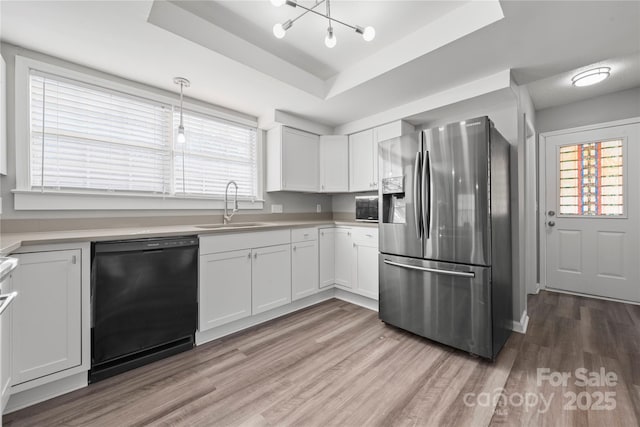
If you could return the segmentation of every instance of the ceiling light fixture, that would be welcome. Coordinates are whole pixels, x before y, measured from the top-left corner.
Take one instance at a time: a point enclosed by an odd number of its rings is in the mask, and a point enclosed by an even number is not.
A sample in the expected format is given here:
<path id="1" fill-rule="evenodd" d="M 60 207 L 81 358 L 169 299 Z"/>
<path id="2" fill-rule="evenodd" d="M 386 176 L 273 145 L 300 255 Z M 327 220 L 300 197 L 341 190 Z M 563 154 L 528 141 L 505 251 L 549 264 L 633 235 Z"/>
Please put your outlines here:
<path id="1" fill-rule="evenodd" d="M 274 6 L 279 7 L 285 4 L 294 7 L 299 7 L 305 10 L 302 14 L 293 19 L 288 20 L 282 24 L 278 23 L 274 25 L 273 32 L 276 37 L 281 39 L 285 36 L 286 32 L 293 24 L 296 21 L 306 14 L 310 12 L 326 19 L 330 22 L 325 39 L 325 45 L 330 48 L 336 47 L 337 39 L 334 33 L 332 23 L 336 22 L 347 27 L 352 29 L 357 33 L 361 35 L 365 41 L 372 41 L 376 34 L 375 29 L 371 26 L 364 27 L 351 25 L 332 17 L 330 13 L 330 0 L 316 0 L 316 3 L 310 8 L 301 5 L 295 0 L 270 0 Z M 326 2 L 327 12 L 324 14 L 314 10 L 316 7 Z"/>
<path id="2" fill-rule="evenodd" d="M 184 131 L 183 118 L 183 87 L 190 87 L 190 82 L 188 79 L 181 77 L 175 77 L 173 80 L 175 84 L 180 84 L 180 120 L 176 139 L 178 143 L 182 144 L 186 142 L 186 139 Z"/>
<path id="3" fill-rule="evenodd" d="M 571 80 L 573 85 L 579 87 L 588 86 L 599 83 L 609 77 L 611 69 L 610 67 L 599 67 L 576 74 Z"/>

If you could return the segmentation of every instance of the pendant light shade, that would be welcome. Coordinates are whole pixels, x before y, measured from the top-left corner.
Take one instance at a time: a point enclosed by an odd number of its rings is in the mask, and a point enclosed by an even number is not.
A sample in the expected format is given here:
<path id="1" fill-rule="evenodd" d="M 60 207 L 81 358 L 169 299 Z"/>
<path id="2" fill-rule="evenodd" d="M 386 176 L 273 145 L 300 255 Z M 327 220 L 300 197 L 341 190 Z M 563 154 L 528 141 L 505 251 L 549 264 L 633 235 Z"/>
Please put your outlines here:
<path id="1" fill-rule="evenodd" d="M 176 138 L 176 142 L 183 145 L 186 141 L 185 130 L 183 122 L 183 87 L 190 87 L 190 82 L 188 79 L 181 77 L 175 77 L 173 82 L 180 85 L 180 120 L 177 132 Z"/>

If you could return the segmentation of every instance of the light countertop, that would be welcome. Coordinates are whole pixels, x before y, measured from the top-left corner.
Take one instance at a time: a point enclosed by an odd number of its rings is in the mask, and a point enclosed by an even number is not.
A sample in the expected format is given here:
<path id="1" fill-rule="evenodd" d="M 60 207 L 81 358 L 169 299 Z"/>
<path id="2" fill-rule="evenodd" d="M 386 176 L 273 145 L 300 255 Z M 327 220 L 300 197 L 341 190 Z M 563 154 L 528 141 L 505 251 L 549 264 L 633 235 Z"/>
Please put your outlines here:
<path id="1" fill-rule="evenodd" d="M 259 222 L 259 225 L 237 226 L 242 223 L 232 223 L 233 227 L 226 227 L 221 224 L 216 228 L 201 228 L 196 225 L 182 225 L 143 227 L 113 228 L 55 231 L 26 232 L 16 233 L 3 233 L 0 238 L 0 255 L 7 255 L 23 246 L 34 245 L 94 241 L 119 240 L 142 238 L 163 237 L 186 235 L 211 235 L 229 233 L 259 231 L 282 228 L 297 228 L 323 226 L 348 226 L 377 227 L 377 223 L 370 223 L 327 220 L 323 221 L 285 221 Z"/>

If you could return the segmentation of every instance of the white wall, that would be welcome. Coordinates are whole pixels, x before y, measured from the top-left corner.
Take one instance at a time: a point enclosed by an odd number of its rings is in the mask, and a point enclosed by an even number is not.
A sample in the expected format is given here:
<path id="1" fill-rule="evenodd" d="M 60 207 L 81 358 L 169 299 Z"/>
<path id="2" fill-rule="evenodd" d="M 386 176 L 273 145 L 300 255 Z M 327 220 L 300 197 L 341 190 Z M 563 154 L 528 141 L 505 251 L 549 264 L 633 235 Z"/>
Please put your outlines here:
<path id="1" fill-rule="evenodd" d="M 16 54 L 50 63 L 133 86 L 142 89 L 163 95 L 175 96 L 175 94 L 135 82 L 123 79 L 42 54 L 4 43 L 0 45 L 0 50 L 7 64 L 7 147 L 8 169 L 7 176 L 1 178 L 2 219 L 54 218 L 71 218 L 136 217 L 190 215 L 205 215 L 210 213 L 221 216 L 221 211 L 196 210 L 115 210 L 101 211 L 97 210 L 85 211 L 14 211 L 14 199 L 11 190 L 16 187 L 15 148 L 15 116 L 14 111 L 15 101 L 14 97 L 15 89 L 14 81 L 15 59 Z M 272 204 L 282 204 L 285 213 L 311 213 L 316 212 L 316 205 L 320 203 L 323 212 L 331 212 L 331 196 L 315 194 L 281 193 L 264 193 L 265 202 L 263 211 L 253 210 L 247 211 L 243 213 L 270 213 Z M 213 107 L 240 116 L 246 115 L 217 106 Z M 189 100 L 196 103 L 207 105 L 195 100 Z"/>
<path id="2" fill-rule="evenodd" d="M 573 103 L 544 109 L 536 111 L 537 131 L 540 133 L 612 121 L 640 116 L 640 87 L 635 88 L 604 95 Z"/>

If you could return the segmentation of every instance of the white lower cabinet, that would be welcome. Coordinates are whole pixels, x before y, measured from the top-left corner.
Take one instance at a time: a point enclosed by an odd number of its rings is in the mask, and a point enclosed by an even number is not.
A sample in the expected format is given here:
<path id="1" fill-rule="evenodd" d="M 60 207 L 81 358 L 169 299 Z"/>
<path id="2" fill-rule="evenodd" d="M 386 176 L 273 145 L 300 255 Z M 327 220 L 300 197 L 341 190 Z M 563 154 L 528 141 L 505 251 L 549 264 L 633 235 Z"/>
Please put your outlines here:
<path id="1" fill-rule="evenodd" d="M 373 227 L 337 227 L 320 229 L 320 286 L 329 286 L 334 284 L 340 288 L 377 300 L 379 296 L 378 269 L 378 230 Z"/>
<path id="2" fill-rule="evenodd" d="M 11 377 L 12 373 L 11 364 L 11 352 L 12 348 L 11 343 L 12 316 L 13 308 L 11 304 L 0 317 L 0 392 L 1 396 L 0 403 L 0 414 L 4 409 L 10 395 Z M 10 275 L 4 279 L 0 287 L 3 294 L 12 293 L 12 276 Z"/>
<path id="3" fill-rule="evenodd" d="M 252 264 L 252 314 L 258 314 L 291 302 L 291 246 L 287 244 L 282 245 L 260 248 L 252 250 L 253 261 Z"/>
<path id="4" fill-rule="evenodd" d="M 234 233 L 200 237 L 199 294 L 199 332 L 210 329 L 272 309 L 291 302 L 291 233 L 289 229 L 249 233 Z"/>
<path id="5" fill-rule="evenodd" d="M 353 246 L 351 228 L 335 228 L 334 233 L 335 240 L 334 267 L 334 276 L 335 284 L 348 288 L 352 288 Z"/>
<path id="6" fill-rule="evenodd" d="M 80 250 L 59 250 L 61 251 L 39 252 L 15 255 L 19 260 L 19 265 L 13 274 L 13 285 L 19 296 L 13 301 L 12 342 L 12 378 L 13 386 L 81 365 L 82 361 L 82 300 Z"/>
<path id="7" fill-rule="evenodd" d="M 251 301 L 252 281 L 251 266 L 252 262 L 250 249 L 246 249 L 205 255 L 200 257 L 199 276 L 199 330 L 205 330 L 231 322 L 251 315 L 252 307 Z"/>
<path id="8" fill-rule="evenodd" d="M 353 276 L 352 282 L 354 290 L 359 293 L 370 298 L 378 300 L 379 294 L 378 250 L 378 234 L 376 229 L 363 228 L 361 229 L 354 229 L 353 234 L 354 261 Z"/>
<path id="9" fill-rule="evenodd" d="M 322 288 L 335 285 L 335 228 L 331 227 L 332 228 L 322 228 L 318 230 L 319 252 L 319 287 Z"/>
<path id="10" fill-rule="evenodd" d="M 293 301 L 300 299 L 318 292 L 319 288 L 318 255 L 318 240 L 298 242 L 292 242 L 291 265 L 292 276 L 291 281 L 292 285 L 291 292 L 291 296 Z"/>

